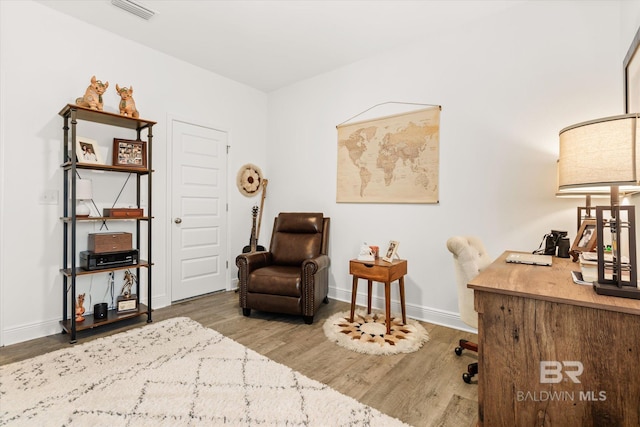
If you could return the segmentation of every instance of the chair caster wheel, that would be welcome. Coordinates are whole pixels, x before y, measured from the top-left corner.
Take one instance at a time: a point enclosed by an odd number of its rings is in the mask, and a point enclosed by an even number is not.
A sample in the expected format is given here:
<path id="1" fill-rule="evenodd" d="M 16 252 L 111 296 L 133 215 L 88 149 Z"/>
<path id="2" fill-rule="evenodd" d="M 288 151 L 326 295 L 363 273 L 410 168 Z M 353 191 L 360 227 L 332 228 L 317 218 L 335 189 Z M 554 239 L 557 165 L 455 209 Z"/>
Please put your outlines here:
<path id="1" fill-rule="evenodd" d="M 465 383 L 470 384 L 471 382 L 471 378 L 472 378 L 470 374 L 465 372 L 465 373 L 462 374 L 462 378 Z"/>
<path id="2" fill-rule="evenodd" d="M 463 348 L 459 346 L 457 347 L 456 347 L 454 351 L 457 356 L 461 356 L 463 349 Z"/>

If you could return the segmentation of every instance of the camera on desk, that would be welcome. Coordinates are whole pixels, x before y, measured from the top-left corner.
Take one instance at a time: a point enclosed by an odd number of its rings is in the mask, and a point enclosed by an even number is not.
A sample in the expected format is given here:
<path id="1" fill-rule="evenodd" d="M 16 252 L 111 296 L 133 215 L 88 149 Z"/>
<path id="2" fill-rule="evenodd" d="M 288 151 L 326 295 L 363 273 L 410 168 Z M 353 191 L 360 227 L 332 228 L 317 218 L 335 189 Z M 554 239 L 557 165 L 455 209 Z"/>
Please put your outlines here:
<path id="1" fill-rule="evenodd" d="M 551 230 L 551 232 L 545 236 L 545 244 L 544 255 L 556 255 L 562 258 L 569 258 L 570 242 L 566 231 Z"/>

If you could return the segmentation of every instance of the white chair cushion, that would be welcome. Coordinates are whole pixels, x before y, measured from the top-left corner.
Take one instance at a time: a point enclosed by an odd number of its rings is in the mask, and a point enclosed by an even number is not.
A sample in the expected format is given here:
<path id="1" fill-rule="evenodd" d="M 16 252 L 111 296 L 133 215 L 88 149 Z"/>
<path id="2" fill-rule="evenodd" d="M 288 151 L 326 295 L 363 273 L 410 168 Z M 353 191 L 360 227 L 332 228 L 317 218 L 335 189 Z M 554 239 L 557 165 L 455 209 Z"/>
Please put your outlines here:
<path id="1" fill-rule="evenodd" d="M 489 265 L 493 262 L 480 239 L 473 236 L 457 236 L 450 238 L 447 242 L 447 248 L 453 255 L 457 283 L 458 297 L 458 302 L 461 319 L 466 323 L 474 328 L 477 328 L 477 314 L 474 308 L 474 295 L 473 291 L 467 287 L 467 284 Z"/>

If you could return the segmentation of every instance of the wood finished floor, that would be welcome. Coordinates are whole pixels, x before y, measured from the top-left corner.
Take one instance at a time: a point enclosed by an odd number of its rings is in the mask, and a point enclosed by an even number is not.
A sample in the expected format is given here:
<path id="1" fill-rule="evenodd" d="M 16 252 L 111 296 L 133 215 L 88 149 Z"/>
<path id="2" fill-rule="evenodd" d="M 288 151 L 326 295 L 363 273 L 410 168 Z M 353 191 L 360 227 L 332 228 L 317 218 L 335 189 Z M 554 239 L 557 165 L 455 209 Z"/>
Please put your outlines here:
<path id="1" fill-rule="evenodd" d="M 418 352 L 389 356 L 376 356 L 360 354 L 340 347 L 326 339 L 322 327 L 326 319 L 334 313 L 349 310 L 349 303 L 333 300 L 319 310 L 312 325 L 306 325 L 299 316 L 290 316 L 252 311 L 251 317 L 242 317 L 237 293 L 232 291 L 207 295 L 153 311 L 153 322 L 181 316 L 189 317 L 264 355 L 363 403 L 371 406 L 384 413 L 416 427 L 473 427 L 477 419 L 477 383 L 467 384 L 460 379 L 468 364 L 477 360 L 477 355 L 465 351 L 459 358 L 453 352 L 459 338 L 475 341 L 476 335 L 422 322 L 431 339 Z M 58 334 L 0 348 L 0 365 L 15 362 L 69 346 L 69 335 Z M 146 316 L 137 319 L 78 333 L 78 345 L 90 340 L 146 325 Z"/>

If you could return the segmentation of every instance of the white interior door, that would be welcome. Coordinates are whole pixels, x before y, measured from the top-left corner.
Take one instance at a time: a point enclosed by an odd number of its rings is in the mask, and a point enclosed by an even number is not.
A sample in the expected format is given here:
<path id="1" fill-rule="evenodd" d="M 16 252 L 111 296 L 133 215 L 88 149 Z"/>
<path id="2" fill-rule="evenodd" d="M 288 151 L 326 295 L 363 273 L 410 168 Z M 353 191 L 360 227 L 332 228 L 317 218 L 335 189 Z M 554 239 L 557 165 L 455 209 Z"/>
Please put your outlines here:
<path id="1" fill-rule="evenodd" d="M 227 161 L 227 147 L 228 137 L 226 132 L 177 120 L 172 120 L 172 188 L 171 277 L 171 300 L 175 301 L 225 289 L 227 272 L 226 215 L 227 196 L 226 191 Z"/>

